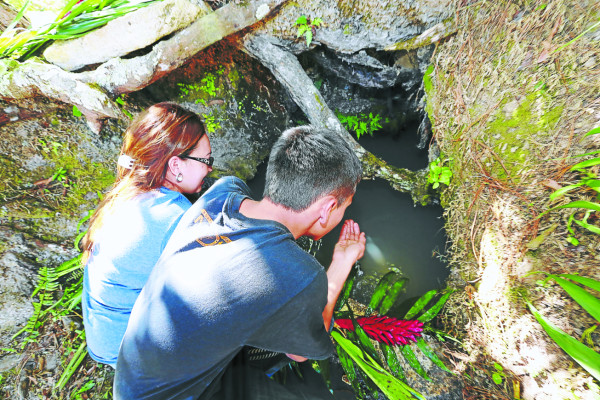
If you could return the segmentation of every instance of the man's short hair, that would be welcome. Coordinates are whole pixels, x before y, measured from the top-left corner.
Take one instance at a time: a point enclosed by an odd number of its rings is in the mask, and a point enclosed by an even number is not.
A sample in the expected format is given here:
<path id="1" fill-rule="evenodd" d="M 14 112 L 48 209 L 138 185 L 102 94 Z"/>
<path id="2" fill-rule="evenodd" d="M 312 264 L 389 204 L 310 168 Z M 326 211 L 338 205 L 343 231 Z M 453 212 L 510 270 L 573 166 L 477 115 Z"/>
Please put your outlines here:
<path id="1" fill-rule="evenodd" d="M 362 176 L 362 168 L 359 160 L 350 147 L 336 131 L 310 126 L 301 126 L 287 129 L 277 141 L 271 151 L 267 170 L 264 197 L 275 203 L 297 212 L 303 211 L 320 198 L 326 195 L 332 195 L 336 197 L 338 204 L 342 204 L 346 199 L 354 194 L 356 187 Z"/>

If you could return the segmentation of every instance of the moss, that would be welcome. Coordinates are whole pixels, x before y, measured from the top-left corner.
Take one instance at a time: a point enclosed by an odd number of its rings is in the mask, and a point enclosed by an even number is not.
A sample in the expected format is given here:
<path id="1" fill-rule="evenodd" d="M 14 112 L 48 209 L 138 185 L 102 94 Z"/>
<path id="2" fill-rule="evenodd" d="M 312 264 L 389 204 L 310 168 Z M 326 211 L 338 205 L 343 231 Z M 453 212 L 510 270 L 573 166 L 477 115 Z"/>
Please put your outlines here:
<path id="1" fill-rule="evenodd" d="M 494 118 L 485 128 L 488 136 L 487 142 L 491 144 L 495 153 L 503 159 L 503 165 L 508 171 L 512 178 L 517 178 L 517 170 L 522 168 L 524 162 L 535 159 L 538 146 L 534 143 L 530 143 L 528 139 L 535 138 L 539 141 L 541 137 L 547 136 L 553 131 L 562 114 L 564 106 L 553 106 L 553 103 L 538 92 L 532 92 L 523 98 L 515 109 L 508 116 L 504 110 L 509 103 L 508 99 L 504 99 L 500 104 L 499 110 L 495 113 Z M 494 175 L 502 179 L 506 178 L 506 173 L 503 168 L 489 158 L 487 164 L 494 164 L 493 169 Z"/>

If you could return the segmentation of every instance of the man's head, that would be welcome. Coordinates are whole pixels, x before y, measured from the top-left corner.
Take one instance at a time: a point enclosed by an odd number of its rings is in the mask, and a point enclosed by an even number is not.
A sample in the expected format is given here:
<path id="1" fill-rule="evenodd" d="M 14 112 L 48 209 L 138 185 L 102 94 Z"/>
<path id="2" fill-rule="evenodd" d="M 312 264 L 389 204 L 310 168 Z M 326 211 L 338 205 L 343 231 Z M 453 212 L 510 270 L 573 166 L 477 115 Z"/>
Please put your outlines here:
<path id="1" fill-rule="evenodd" d="M 270 155 L 267 171 L 264 197 L 275 203 L 295 212 L 304 211 L 316 201 L 324 196 L 331 195 L 336 199 L 339 206 L 354 194 L 362 173 L 360 162 L 357 157 L 340 135 L 333 131 L 309 126 L 302 126 L 286 130 L 274 145 Z"/>

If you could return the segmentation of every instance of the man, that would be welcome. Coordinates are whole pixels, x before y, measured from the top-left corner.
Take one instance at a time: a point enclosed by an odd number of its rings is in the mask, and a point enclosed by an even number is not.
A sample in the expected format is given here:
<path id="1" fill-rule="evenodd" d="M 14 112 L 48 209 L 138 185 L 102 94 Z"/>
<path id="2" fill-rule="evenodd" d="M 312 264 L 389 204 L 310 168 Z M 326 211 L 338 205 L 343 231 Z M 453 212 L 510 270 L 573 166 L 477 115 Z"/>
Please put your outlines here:
<path id="1" fill-rule="evenodd" d="M 324 398 L 287 391 L 261 372 L 247 366 L 241 350 L 246 346 L 286 354 L 295 361 L 326 358 L 332 353 L 332 343 L 328 333 L 336 300 L 353 265 L 364 254 L 365 236 L 354 221 L 345 222 L 327 274 L 317 261 L 296 244 L 295 239 L 304 235 L 319 240 L 340 222 L 353 196 L 361 175 L 360 163 L 347 144 L 334 132 L 306 126 L 286 130 L 272 149 L 267 170 L 264 198 L 258 201 L 251 199 L 248 187 L 238 178 L 228 177 L 217 181 L 183 216 L 136 303 L 120 350 L 114 387 L 116 400 L 157 399 L 296 398 Z"/>

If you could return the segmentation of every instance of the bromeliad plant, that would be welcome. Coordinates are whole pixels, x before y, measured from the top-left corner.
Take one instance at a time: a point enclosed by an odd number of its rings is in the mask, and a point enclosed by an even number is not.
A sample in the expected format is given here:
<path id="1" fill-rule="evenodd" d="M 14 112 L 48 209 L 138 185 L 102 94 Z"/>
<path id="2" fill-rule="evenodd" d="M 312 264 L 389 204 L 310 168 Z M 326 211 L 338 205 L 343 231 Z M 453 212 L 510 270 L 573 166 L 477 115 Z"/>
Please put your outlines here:
<path id="1" fill-rule="evenodd" d="M 570 356 L 593 376 L 596 380 L 600 380 L 600 354 L 573 337 L 567 334 L 553 324 L 541 314 L 538 311 L 532 304 L 525 294 L 521 293 L 522 297 L 532 313 L 549 336 Z M 559 275 L 550 275 L 540 283 L 544 284 L 550 280 L 554 280 L 584 309 L 598 322 L 591 328 L 594 329 L 600 321 L 600 282 L 591 278 L 568 274 L 561 274 Z M 596 295 L 593 295 L 584 288 L 592 289 Z"/>
<path id="2" fill-rule="evenodd" d="M 338 301 L 335 322 L 337 329 L 331 334 L 337 344 L 338 356 L 356 395 L 362 398 L 365 394 L 358 379 L 358 370 L 368 377 L 365 383 L 377 386 L 389 399 L 424 399 L 422 395 L 406 384 L 403 370 L 394 347 L 399 346 L 400 352 L 410 367 L 425 379 L 430 380 L 424 368 L 418 361 L 411 344 L 415 343 L 422 353 L 443 370 L 450 373 L 449 370 L 421 336 L 422 331 L 432 332 L 439 336 L 440 332 L 426 325 L 439 313 L 452 292 L 442 293 L 438 300 L 427 308 L 438 294 L 438 290 L 431 290 L 419 298 L 404 316 L 404 320 L 385 315 L 395 303 L 407 282 L 397 271 L 392 270 L 382 277 L 375 289 L 367 309 L 367 315 L 355 319 L 349 307 L 345 307 L 353 287 L 356 275 L 352 274 L 347 281 Z M 375 349 L 374 340 L 385 358 L 385 364 Z"/>
<path id="3" fill-rule="evenodd" d="M 102 27 L 110 21 L 133 11 L 161 0 L 69 0 L 63 9 L 57 16 L 54 22 L 35 29 L 22 30 L 15 27 L 22 18 L 32 0 L 28 0 L 23 6 L 15 18 L 0 36 L 0 58 L 10 58 L 24 60 L 30 57 L 43 45 L 49 41 L 58 39 L 65 40 L 82 36 L 95 29 Z"/>
<path id="4" fill-rule="evenodd" d="M 567 224 L 567 229 L 569 233 L 567 240 L 572 244 L 576 246 L 580 242 L 576 239 L 572 224 L 574 223 L 584 228 L 593 233 L 600 235 L 600 226 L 596 223 L 590 222 L 592 214 L 596 213 L 600 214 L 600 177 L 598 171 L 598 165 L 600 165 L 600 157 L 596 157 L 576 164 L 570 170 L 579 172 L 581 177 L 577 183 L 563 187 L 557 190 L 550 195 L 550 200 L 555 200 L 579 188 L 595 193 L 595 201 L 576 200 L 560 206 L 554 207 L 542 214 L 558 209 L 567 208 L 582 209 L 586 210 L 584 215 L 581 219 L 577 219 L 574 213 L 570 215 Z M 585 136 L 588 136 L 600 133 L 600 126 L 588 132 Z M 600 154 L 600 150 L 590 152 L 581 155 L 578 157 Z"/>

